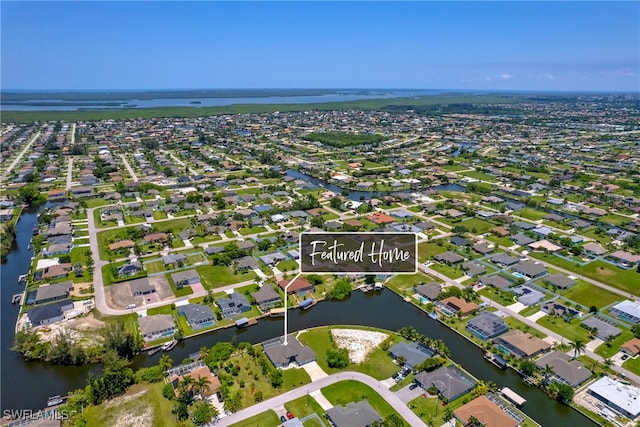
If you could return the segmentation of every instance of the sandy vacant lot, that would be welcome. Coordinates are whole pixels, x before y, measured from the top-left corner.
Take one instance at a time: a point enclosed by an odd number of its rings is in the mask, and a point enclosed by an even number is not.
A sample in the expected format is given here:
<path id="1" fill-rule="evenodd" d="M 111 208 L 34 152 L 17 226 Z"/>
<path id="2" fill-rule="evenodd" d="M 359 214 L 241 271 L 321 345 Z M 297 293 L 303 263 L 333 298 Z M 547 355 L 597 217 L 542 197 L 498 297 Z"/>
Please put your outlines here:
<path id="1" fill-rule="evenodd" d="M 332 329 L 331 332 L 338 348 L 344 348 L 348 350 L 350 360 L 354 363 L 360 363 L 364 361 L 369 353 L 379 346 L 389 335 L 379 332 L 354 329 Z"/>

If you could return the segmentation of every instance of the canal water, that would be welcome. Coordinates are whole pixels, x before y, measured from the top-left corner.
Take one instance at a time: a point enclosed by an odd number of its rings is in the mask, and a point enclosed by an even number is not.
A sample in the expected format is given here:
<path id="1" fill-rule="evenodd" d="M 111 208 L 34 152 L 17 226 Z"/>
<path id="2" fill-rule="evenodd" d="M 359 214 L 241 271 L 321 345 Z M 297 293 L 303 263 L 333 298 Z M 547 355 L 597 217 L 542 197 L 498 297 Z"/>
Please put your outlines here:
<path id="1" fill-rule="evenodd" d="M 339 194 L 343 191 L 343 188 L 335 184 L 326 182 L 324 179 L 314 177 L 294 169 L 287 169 L 286 174 L 298 180 L 302 180 L 315 185 Z M 360 201 L 362 198 L 367 199 L 387 196 L 387 192 L 383 191 L 367 191 L 347 189 L 348 193 L 347 197 L 354 201 Z M 431 187 L 429 188 L 435 190 L 465 192 L 465 188 L 463 186 L 456 184 L 444 184 Z M 389 194 L 393 195 L 402 192 L 400 191 L 391 191 Z M 414 190 L 406 190 L 404 192 L 411 192 Z"/>
<path id="2" fill-rule="evenodd" d="M 289 317 L 289 330 L 294 331 L 312 327 L 330 325 L 364 325 L 378 327 L 394 331 L 403 326 L 412 325 L 420 332 L 430 337 L 443 340 L 451 350 L 452 359 L 478 378 L 495 382 L 500 387 L 507 386 L 528 400 L 522 410 L 543 426 L 595 426 L 595 424 L 577 412 L 551 399 L 538 389 L 526 386 L 515 372 L 509 370 L 501 371 L 483 358 L 483 351 L 443 325 L 429 318 L 419 309 L 405 302 L 391 291 L 385 290 L 381 294 L 354 292 L 348 300 L 337 302 L 322 302 L 309 311 L 293 310 Z M 1 409 L 40 409 L 46 404 L 47 397 L 83 387 L 89 374 L 99 372 L 100 365 L 91 365 L 66 367 L 35 361 L 25 362 L 19 354 L 10 351 L 13 342 L 14 328 L 18 307 L 11 304 L 10 297 L 22 289 L 17 282 L 18 276 L 27 272 L 32 254 L 28 247 L 32 227 L 37 222 L 37 211 L 24 212 L 17 225 L 17 243 L 1 270 L 2 312 L 1 363 Z M 273 319 L 263 319 L 255 326 L 242 330 L 228 329 L 191 338 L 179 344 L 170 354 L 176 364 L 204 346 L 211 346 L 220 341 L 228 341 L 235 337 L 240 341 L 256 343 L 281 335 L 283 331 L 283 318 Z M 162 353 L 150 357 L 143 353 L 134 358 L 133 367 L 138 368 L 155 364 Z"/>

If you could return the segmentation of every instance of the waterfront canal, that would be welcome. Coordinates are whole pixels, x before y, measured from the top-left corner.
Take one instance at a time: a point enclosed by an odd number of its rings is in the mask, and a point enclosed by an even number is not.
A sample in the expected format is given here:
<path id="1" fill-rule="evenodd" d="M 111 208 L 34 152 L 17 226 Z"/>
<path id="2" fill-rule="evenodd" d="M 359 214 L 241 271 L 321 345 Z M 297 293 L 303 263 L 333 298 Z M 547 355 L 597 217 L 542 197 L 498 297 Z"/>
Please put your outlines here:
<path id="1" fill-rule="evenodd" d="M 483 351 L 445 326 L 431 319 L 418 308 L 408 304 L 392 292 L 385 289 L 381 294 L 355 292 L 345 301 L 320 303 L 310 310 L 293 310 L 289 317 L 289 330 L 293 331 L 317 326 L 332 325 L 367 325 L 395 331 L 406 325 L 412 325 L 420 332 L 433 338 L 442 339 L 451 350 L 452 359 L 478 378 L 495 382 L 499 388 L 507 386 L 528 400 L 522 411 L 544 426 L 595 426 L 596 424 L 570 408 L 551 399 L 538 389 L 525 385 L 517 374 L 511 370 L 501 371 L 483 358 Z M 11 296 L 21 290 L 22 286 L 17 283 L 18 276 L 27 272 L 30 262 L 31 252 L 28 248 L 32 228 L 37 220 L 37 212 L 25 210 L 17 225 L 17 238 L 16 245 L 1 268 L 2 291 L 1 386 L 1 409 L 39 409 L 45 405 L 47 397 L 83 387 L 90 372 L 99 372 L 100 365 L 90 365 L 65 367 L 36 361 L 25 362 L 19 354 L 10 351 L 13 341 L 15 322 L 19 308 L 11 303 Z M 211 346 L 220 341 L 228 341 L 236 336 L 238 341 L 260 342 L 283 334 L 283 318 L 271 319 L 267 318 L 260 321 L 257 325 L 244 330 L 228 329 L 191 338 L 179 344 L 170 354 L 176 364 L 204 346 Z M 135 358 L 133 364 L 135 368 L 153 365 L 162 353 L 149 357 L 143 353 Z"/>

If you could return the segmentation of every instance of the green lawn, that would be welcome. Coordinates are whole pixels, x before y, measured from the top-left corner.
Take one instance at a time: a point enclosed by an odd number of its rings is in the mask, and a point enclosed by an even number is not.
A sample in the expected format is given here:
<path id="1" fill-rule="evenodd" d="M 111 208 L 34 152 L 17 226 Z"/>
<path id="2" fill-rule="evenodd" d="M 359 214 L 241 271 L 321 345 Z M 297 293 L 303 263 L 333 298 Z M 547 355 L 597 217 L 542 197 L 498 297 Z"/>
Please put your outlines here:
<path id="1" fill-rule="evenodd" d="M 124 419 L 131 421 L 137 420 L 141 423 L 148 422 L 154 426 L 175 426 L 175 417 L 172 413 L 172 402 L 163 397 L 162 392 L 164 381 L 152 384 L 136 384 L 130 387 L 123 397 L 97 406 L 90 405 L 83 408 L 87 426 L 110 426 L 121 425 Z"/>
<path id="2" fill-rule="evenodd" d="M 421 272 L 419 272 L 412 275 L 398 275 L 393 278 L 386 283 L 387 286 L 398 291 L 398 292 L 403 293 L 410 290 L 416 286 L 422 283 L 427 283 L 437 281 Z"/>
<path id="3" fill-rule="evenodd" d="M 455 267 L 444 264 L 435 263 L 430 266 L 430 268 L 452 279 L 456 279 L 463 276 L 464 272 L 460 269 Z"/>
<path id="4" fill-rule="evenodd" d="M 635 295 L 639 294 L 637 286 L 633 286 L 640 280 L 640 274 L 635 269 L 625 270 L 617 267 L 607 262 L 600 260 L 593 261 L 583 266 L 577 266 L 572 262 L 550 254 L 537 252 L 532 252 L 528 255 L 535 258 L 541 259 L 557 266 L 612 286 Z"/>
<path id="5" fill-rule="evenodd" d="M 243 235 L 243 236 L 265 232 L 268 230 L 264 227 L 260 226 L 255 227 L 246 228 L 246 227 L 238 229 L 239 234 Z"/>
<path id="6" fill-rule="evenodd" d="M 274 410 L 268 410 L 239 422 L 231 425 L 230 427 L 276 427 L 281 425 L 280 419 L 277 415 Z"/>
<path id="7" fill-rule="evenodd" d="M 545 338 L 547 335 L 535 329 L 530 327 L 524 323 L 517 319 L 509 316 L 504 319 L 506 323 L 510 326 L 511 329 L 517 329 L 528 333 L 541 339 Z"/>
<path id="8" fill-rule="evenodd" d="M 398 369 L 387 352 L 377 348 L 369 354 L 364 362 L 356 365 L 350 364 L 346 369 L 361 372 L 380 380 L 391 377 Z M 299 338 L 301 342 L 311 347 L 314 351 L 316 355 L 318 363 L 323 370 L 329 374 L 341 372 L 343 369 L 332 368 L 328 366 L 326 354 L 327 350 L 333 350 L 334 346 L 330 340 L 330 332 L 329 328 L 314 328 L 302 334 Z M 350 327 L 350 329 L 364 329 L 380 331 L 374 328 L 366 328 Z M 402 339 L 396 336 L 394 343 L 398 342 Z M 389 333 L 386 330 L 381 332 Z"/>
<path id="9" fill-rule="evenodd" d="M 335 405 L 339 404 L 344 406 L 352 402 L 357 402 L 365 398 L 378 413 L 384 418 L 394 414 L 398 415 L 402 419 L 393 408 L 390 404 L 385 401 L 380 395 L 368 386 L 359 382 L 351 380 L 339 382 L 323 388 L 322 393 L 331 403 Z M 405 426 L 409 425 L 405 420 Z"/>
<path id="10" fill-rule="evenodd" d="M 446 244 L 443 244 L 443 246 L 440 246 L 435 243 L 429 242 L 423 242 L 418 244 L 418 249 L 419 261 L 422 263 L 433 258 L 436 255 L 446 252 L 448 248 Z"/>
<path id="11" fill-rule="evenodd" d="M 615 214 L 608 214 L 599 218 L 600 221 L 611 224 L 617 226 L 625 225 L 626 224 L 632 221 L 632 219 L 627 217 Z"/>
<path id="12" fill-rule="evenodd" d="M 548 215 L 548 213 L 531 208 L 527 207 L 523 209 L 516 212 L 515 215 L 518 216 L 528 219 L 532 221 L 536 221 L 542 219 L 546 216 Z"/>
<path id="13" fill-rule="evenodd" d="M 608 345 L 605 342 L 595 349 L 595 353 L 605 358 L 611 357 L 618 352 L 621 346 L 634 337 L 634 334 L 629 330 L 625 328 L 620 328 L 623 332 Z"/>
<path id="14" fill-rule="evenodd" d="M 514 294 L 510 292 L 506 291 L 502 291 L 494 288 L 490 286 L 488 286 L 481 289 L 478 293 L 502 305 L 507 306 L 512 304 L 516 302 L 514 298 Z"/>
<path id="15" fill-rule="evenodd" d="M 534 305 L 529 307 L 528 307 L 520 311 L 519 314 L 526 317 L 534 314 L 539 311 L 539 307 L 538 305 Z"/>
<path id="16" fill-rule="evenodd" d="M 590 334 L 586 329 L 580 326 L 580 319 L 574 319 L 570 322 L 567 322 L 560 318 L 556 319 L 551 316 L 547 315 L 538 320 L 537 323 L 544 327 L 561 335 L 564 336 L 566 342 L 575 340 L 579 338 L 586 342 L 590 341 Z"/>
<path id="17" fill-rule="evenodd" d="M 482 234 L 490 230 L 496 226 L 496 225 L 484 220 L 477 218 L 470 218 L 472 219 L 465 220 L 458 223 L 455 225 L 460 225 L 466 227 L 467 229 L 475 234 Z M 475 232 L 473 231 L 475 228 Z"/>
<path id="18" fill-rule="evenodd" d="M 632 372 L 638 375 L 640 375 L 640 357 L 634 357 L 636 358 L 631 358 L 625 361 L 622 366 Z"/>
<path id="19" fill-rule="evenodd" d="M 91 198 L 85 200 L 88 209 L 89 208 L 94 208 L 112 204 L 113 202 L 109 200 L 106 200 L 102 198 Z"/>
<path id="20" fill-rule="evenodd" d="M 224 266 L 217 266 L 208 265 L 204 266 L 198 266 L 196 269 L 200 276 L 204 287 L 208 289 L 212 289 L 240 282 L 257 279 L 257 275 L 252 271 L 236 274 L 234 276 L 232 268 Z"/>
<path id="21" fill-rule="evenodd" d="M 496 177 L 479 171 L 471 171 L 461 172 L 460 175 L 461 175 L 477 179 L 484 181 L 492 182 L 496 182 L 497 181 Z"/>
<path id="22" fill-rule="evenodd" d="M 307 395 L 291 401 L 285 404 L 285 409 L 289 412 L 293 413 L 296 417 L 301 418 L 305 417 L 314 413 L 318 414 L 321 419 L 325 420 L 323 417 L 324 411 L 314 398 L 309 395 Z M 329 426 L 328 421 L 325 421 L 325 425 Z"/>
<path id="23" fill-rule="evenodd" d="M 421 396 L 408 403 L 408 406 L 426 425 L 439 426 L 444 424 L 444 408 L 441 402 L 438 398 L 429 398 Z"/>
<path id="24" fill-rule="evenodd" d="M 190 218 L 180 218 L 166 221 L 162 221 L 153 223 L 154 228 L 159 232 L 172 232 L 177 235 L 177 233 L 183 230 L 190 228 L 191 226 Z"/>
<path id="25" fill-rule="evenodd" d="M 502 238 L 492 235 L 486 237 L 486 239 L 496 244 L 497 245 L 503 246 L 508 248 L 514 245 L 514 242 L 508 238 Z"/>
<path id="26" fill-rule="evenodd" d="M 624 297 L 604 289 L 578 279 L 576 285 L 566 290 L 567 291 L 558 292 L 565 297 L 584 306 L 589 307 L 593 305 L 600 309 L 617 301 L 621 301 Z"/>
<path id="27" fill-rule="evenodd" d="M 294 260 L 286 260 L 279 262 L 276 266 L 280 271 L 284 272 L 296 270 L 299 268 L 298 263 Z"/>

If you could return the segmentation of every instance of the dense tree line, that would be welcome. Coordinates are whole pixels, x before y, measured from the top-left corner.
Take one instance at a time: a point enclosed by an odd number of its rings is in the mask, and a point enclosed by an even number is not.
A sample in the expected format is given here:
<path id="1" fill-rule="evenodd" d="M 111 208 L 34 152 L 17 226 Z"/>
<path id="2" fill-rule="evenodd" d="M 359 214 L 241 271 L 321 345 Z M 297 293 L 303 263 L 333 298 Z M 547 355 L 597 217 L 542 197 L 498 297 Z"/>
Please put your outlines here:
<path id="1" fill-rule="evenodd" d="M 385 136 L 377 134 L 354 134 L 343 132 L 331 132 L 317 133 L 313 132 L 304 136 L 303 139 L 314 142 L 317 141 L 330 146 L 338 148 L 369 144 L 375 144 L 383 141 L 387 139 Z"/>

